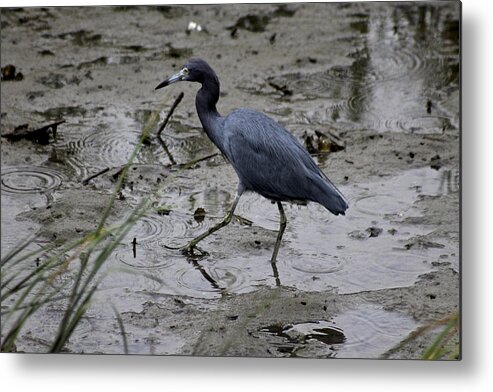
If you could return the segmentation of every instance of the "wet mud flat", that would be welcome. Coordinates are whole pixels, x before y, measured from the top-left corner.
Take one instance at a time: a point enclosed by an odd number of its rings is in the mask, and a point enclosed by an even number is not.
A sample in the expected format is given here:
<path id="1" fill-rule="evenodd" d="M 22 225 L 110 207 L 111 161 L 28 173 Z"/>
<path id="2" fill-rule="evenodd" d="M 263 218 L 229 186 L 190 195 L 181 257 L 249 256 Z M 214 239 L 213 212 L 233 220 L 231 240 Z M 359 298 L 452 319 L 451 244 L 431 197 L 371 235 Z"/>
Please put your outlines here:
<path id="1" fill-rule="evenodd" d="M 136 158 L 110 216 L 110 223 L 123 220 L 144 196 L 155 193 L 155 208 L 138 221 L 105 264 L 105 277 L 93 302 L 65 349 L 75 353 L 123 353 L 123 342 L 113 308 L 119 312 L 131 354 L 153 354 L 344 358 L 419 358 L 440 331 L 437 327 L 416 335 L 420 329 L 459 311 L 460 116 L 459 111 L 459 11 L 457 2 L 432 3 L 370 3 L 264 5 L 2 9 L 1 163 L 2 257 L 26 236 L 37 233 L 39 244 L 62 244 L 95 229 L 115 186 L 118 170 L 127 162 L 147 122 L 158 109 L 162 121 L 181 90 L 185 94 L 161 136 L 168 152 L 153 134 Z M 197 85 L 185 84 L 154 93 L 154 86 L 177 70 L 190 56 L 203 57 L 215 68 L 222 84 L 218 111 L 224 115 L 236 107 L 250 107 L 270 114 L 307 145 L 320 167 L 349 199 L 347 217 L 335 217 L 318 205 L 285 206 L 288 223 L 275 271 L 269 262 L 279 220 L 276 206 L 254 194 L 242 196 L 233 223 L 200 244 L 209 255 L 191 260 L 166 246 L 181 245 L 219 221 L 233 202 L 237 180 L 233 169 L 218 155 L 199 160 L 218 152 L 202 131 L 193 105 Z M 63 301 L 45 306 L 29 320 L 17 341 L 17 351 L 46 352 L 65 306 Z M 35 260 L 17 266 L 21 272 L 33 268 Z M 193 162 L 180 172 L 176 166 Z M 13 304 L 2 302 L 2 312 Z"/>

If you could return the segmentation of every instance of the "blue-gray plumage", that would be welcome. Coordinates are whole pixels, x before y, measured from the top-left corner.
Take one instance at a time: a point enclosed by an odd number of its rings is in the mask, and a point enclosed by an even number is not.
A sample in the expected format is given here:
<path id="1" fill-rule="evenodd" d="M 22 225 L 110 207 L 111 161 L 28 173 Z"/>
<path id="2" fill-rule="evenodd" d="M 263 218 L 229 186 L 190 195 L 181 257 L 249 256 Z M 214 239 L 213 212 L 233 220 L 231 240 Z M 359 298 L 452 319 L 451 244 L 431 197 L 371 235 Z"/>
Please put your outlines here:
<path id="1" fill-rule="evenodd" d="M 273 119 L 259 112 L 248 109 L 236 109 L 224 118 L 217 111 L 216 107 L 219 97 L 220 86 L 218 78 L 214 71 L 204 60 L 195 58 L 189 60 L 181 71 L 166 80 L 156 87 L 157 89 L 179 81 L 191 81 L 203 84 L 196 97 L 196 107 L 199 118 L 207 135 L 229 161 L 238 175 L 239 183 L 236 198 L 230 211 L 223 221 L 190 242 L 184 249 L 191 252 L 198 242 L 230 222 L 241 194 L 247 191 L 253 191 L 277 203 L 281 217 L 280 229 L 271 261 L 275 262 L 286 223 L 285 217 L 281 202 L 306 202 L 311 201 L 319 203 L 335 215 L 344 214 L 348 204 L 341 193 L 318 167 L 310 155 L 298 140 Z"/>

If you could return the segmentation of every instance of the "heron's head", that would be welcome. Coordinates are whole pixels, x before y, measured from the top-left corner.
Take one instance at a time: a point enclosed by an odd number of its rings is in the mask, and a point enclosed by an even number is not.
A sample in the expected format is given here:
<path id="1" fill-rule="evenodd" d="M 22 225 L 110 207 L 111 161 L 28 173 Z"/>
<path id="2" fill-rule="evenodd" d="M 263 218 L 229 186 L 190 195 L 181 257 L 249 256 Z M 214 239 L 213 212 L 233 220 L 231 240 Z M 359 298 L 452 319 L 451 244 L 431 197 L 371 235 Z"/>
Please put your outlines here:
<path id="1" fill-rule="evenodd" d="M 182 81 L 186 81 L 203 83 L 209 78 L 213 79 L 217 82 L 217 77 L 215 73 L 212 69 L 207 62 L 199 58 L 190 58 L 186 63 L 181 70 L 177 73 L 168 78 L 159 84 L 156 88 L 156 90 L 174 83 Z"/>

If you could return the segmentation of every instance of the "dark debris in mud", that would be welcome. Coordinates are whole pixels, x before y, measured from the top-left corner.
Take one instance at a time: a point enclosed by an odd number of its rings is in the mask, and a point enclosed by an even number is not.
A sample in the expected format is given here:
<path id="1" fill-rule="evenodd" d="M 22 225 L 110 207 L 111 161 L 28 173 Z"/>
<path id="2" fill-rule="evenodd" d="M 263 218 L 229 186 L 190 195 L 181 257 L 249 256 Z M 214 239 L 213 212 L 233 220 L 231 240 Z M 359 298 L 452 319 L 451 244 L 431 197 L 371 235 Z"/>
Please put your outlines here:
<path id="1" fill-rule="evenodd" d="M 373 226 L 368 228 L 364 231 L 359 230 L 355 230 L 348 233 L 348 236 L 353 239 L 361 240 L 365 240 L 371 238 L 375 238 L 379 236 L 383 231 L 383 229 L 381 228 L 375 227 Z"/>
<path id="2" fill-rule="evenodd" d="M 185 6 L 181 6 L 177 5 L 169 6 L 162 5 L 158 6 L 150 6 L 158 12 L 164 17 L 169 19 L 170 18 L 177 18 L 182 17 L 188 13 L 187 7 Z"/>
<path id="3" fill-rule="evenodd" d="M 309 133 L 305 131 L 303 138 L 305 146 L 310 154 L 319 154 L 324 153 L 337 152 L 345 149 L 345 144 L 339 135 L 332 131 L 320 132 L 322 131 L 315 130 L 313 134 L 309 134 Z"/>
<path id="4" fill-rule="evenodd" d="M 69 77 L 66 75 L 58 73 L 49 73 L 49 74 L 41 77 L 36 81 L 47 87 L 55 89 L 60 89 L 68 85 L 79 85 L 81 81 L 79 77 L 75 75 L 71 77 Z"/>
<path id="5" fill-rule="evenodd" d="M 441 159 L 439 155 L 437 154 L 430 159 L 430 166 L 432 169 L 439 170 L 442 166 L 443 164 Z"/>
<path id="6" fill-rule="evenodd" d="M 265 31 L 267 26 L 270 22 L 272 18 L 283 17 L 292 17 L 295 15 L 296 11 L 295 7 L 286 4 L 282 4 L 270 13 L 266 14 L 248 14 L 239 18 L 233 26 L 227 27 L 228 30 L 235 31 L 239 29 L 243 29 L 248 31 L 257 33 Z"/>
<path id="7" fill-rule="evenodd" d="M 435 242 L 429 240 L 425 237 L 418 236 L 411 239 L 404 245 L 405 250 L 414 249 L 421 249 L 438 248 L 442 248 L 446 247 L 442 244 Z"/>
<path id="8" fill-rule="evenodd" d="M 339 329 L 335 328 L 323 327 L 319 328 L 313 327 L 311 332 L 303 333 L 295 330 L 292 325 L 289 324 L 285 326 L 275 324 L 260 328 L 259 332 L 264 333 L 268 333 L 282 338 L 286 342 L 278 347 L 278 351 L 281 353 L 295 354 L 297 348 L 306 344 L 313 339 L 328 345 L 345 343 L 346 338 L 343 332 Z M 311 323 L 315 325 L 317 323 Z"/>
<path id="9" fill-rule="evenodd" d="M 102 56 L 92 60 L 82 62 L 77 65 L 77 69 L 79 70 L 96 66 L 103 66 L 108 64 L 108 57 L 104 56 Z"/>
<path id="10" fill-rule="evenodd" d="M 189 58 L 193 56 L 193 50 L 190 48 L 180 47 L 176 47 L 171 44 L 172 43 L 167 43 L 166 46 L 167 50 L 166 51 L 166 55 L 171 58 L 176 59 L 184 59 Z"/>
<path id="11" fill-rule="evenodd" d="M 7 65 L 1 68 L 1 80 L 4 81 L 21 81 L 25 78 L 22 72 L 18 71 L 14 65 Z"/>
<path id="12" fill-rule="evenodd" d="M 272 16 L 275 17 L 293 17 L 296 13 L 297 10 L 295 6 L 291 4 L 281 4 L 273 11 Z"/>
<path id="13" fill-rule="evenodd" d="M 269 24 L 272 18 L 283 17 L 292 17 L 296 14 L 296 9 L 292 6 L 283 4 L 278 6 L 274 11 L 268 14 L 248 14 L 239 18 L 234 25 L 227 27 L 227 29 L 231 31 L 231 36 L 235 37 L 238 29 L 241 29 L 256 33 L 265 32 L 268 24 Z M 271 45 L 275 39 L 275 35 L 270 37 Z"/>
<path id="14" fill-rule="evenodd" d="M 42 49 L 44 50 L 39 50 L 38 53 L 42 56 L 55 56 L 55 53 L 52 51 L 48 49 Z"/>
<path id="15" fill-rule="evenodd" d="M 65 122 L 64 119 L 56 122 L 42 126 L 42 127 L 34 129 L 27 124 L 23 124 L 14 128 L 11 132 L 4 133 L 3 132 L 1 136 L 12 142 L 15 142 L 21 140 L 29 140 L 41 145 L 48 145 L 52 137 L 55 142 L 57 138 L 57 129 L 59 125 Z"/>
<path id="16" fill-rule="evenodd" d="M 382 228 L 374 227 L 370 227 L 366 229 L 366 232 L 369 233 L 369 237 L 378 237 L 383 231 L 383 229 Z"/>
<path id="17" fill-rule="evenodd" d="M 196 209 L 193 215 L 194 218 L 196 222 L 200 223 L 204 221 L 206 214 L 206 212 L 204 208 L 199 207 L 199 208 Z"/>
<path id="18" fill-rule="evenodd" d="M 277 91 L 281 92 L 283 96 L 289 96 L 293 95 L 293 91 L 286 86 L 288 85 L 282 84 L 284 85 L 280 85 L 274 82 L 270 81 L 269 80 L 268 84 Z"/>
<path id="19" fill-rule="evenodd" d="M 265 31 L 267 26 L 270 21 L 270 17 L 266 15 L 260 15 L 250 14 L 241 17 L 237 20 L 235 24 L 227 28 L 228 30 L 232 31 L 231 35 L 239 29 L 247 30 L 248 31 L 257 33 Z"/>
<path id="20" fill-rule="evenodd" d="M 63 39 L 71 39 L 73 44 L 80 46 L 90 46 L 99 44 L 102 40 L 102 35 L 88 31 L 82 29 L 82 30 L 73 31 L 65 33 L 59 34 L 58 33 L 57 37 Z"/>

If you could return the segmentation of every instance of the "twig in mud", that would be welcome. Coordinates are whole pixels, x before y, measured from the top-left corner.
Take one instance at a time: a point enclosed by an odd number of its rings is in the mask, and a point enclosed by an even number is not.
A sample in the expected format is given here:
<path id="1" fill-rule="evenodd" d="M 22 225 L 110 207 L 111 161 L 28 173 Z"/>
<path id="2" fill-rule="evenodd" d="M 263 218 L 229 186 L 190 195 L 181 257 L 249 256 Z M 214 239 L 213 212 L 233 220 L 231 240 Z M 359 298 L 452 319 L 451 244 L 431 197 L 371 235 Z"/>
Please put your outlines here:
<path id="1" fill-rule="evenodd" d="M 178 96 L 168 112 L 167 116 L 160 127 L 158 131 L 157 136 L 160 138 L 162 132 L 167 124 L 173 113 L 176 108 L 183 98 L 184 97 L 184 93 L 182 91 Z"/>
<path id="2" fill-rule="evenodd" d="M 134 237 L 132 243 L 133 257 L 136 258 L 136 248 L 137 242 L 136 237 Z"/>
<path id="3" fill-rule="evenodd" d="M 87 185 L 89 181 L 109 171 L 110 169 L 111 168 L 107 167 L 106 168 L 100 171 L 95 174 L 88 177 L 82 181 L 83 186 L 84 185 Z"/>
<path id="4" fill-rule="evenodd" d="M 36 143 L 43 145 L 49 144 L 49 131 L 51 130 L 53 138 L 56 142 L 57 138 L 57 126 L 65 122 L 65 120 L 59 120 L 61 121 L 54 122 L 36 129 L 29 129 L 28 124 L 24 124 L 17 127 L 12 131 L 2 134 L 2 137 L 6 138 L 11 141 L 18 141 L 22 139 L 30 140 Z"/>
<path id="5" fill-rule="evenodd" d="M 176 161 L 175 161 L 166 144 L 161 138 L 158 133 L 158 140 L 161 145 L 163 148 L 170 161 L 172 166 L 176 165 Z"/>
<path id="6" fill-rule="evenodd" d="M 185 93 L 181 92 L 176 99 L 170 109 L 165 119 L 161 125 L 157 133 L 157 136 L 160 143 L 168 157 L 169 158 L 172 165 L 176 165 L 176 162 L 170 152 L 167 146 L 163 140 L 162 141 L 161 134 L 162 132 L 166 126 L 174 111 L 183 98 Z"/>
<path id="7" fill-rule="evenodd" d="M 195 159 L 182 164 L 178 165 L 180 169 L 187 169 L 194 165 L 198 163 L 212 158 L 218 155 L 218 153 L 214 153 L 204 157 Z"/>
<path id="8" fill-rule="evenodd" d="M 289 89 L 286 85 L 279 85 L 273 82 L 268 82 L 268 84 L 276 90 L 280 92 L 285 96 L 289 96 L 293 95 L 293 91 Z"/>

